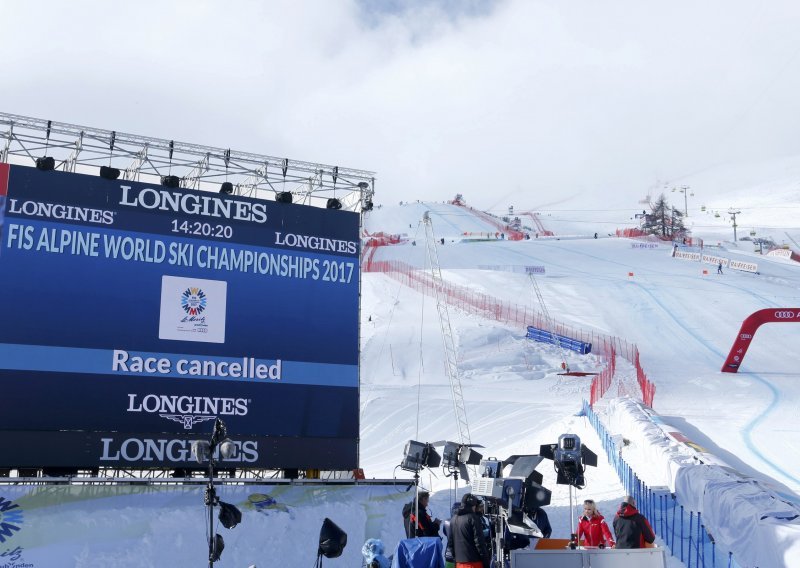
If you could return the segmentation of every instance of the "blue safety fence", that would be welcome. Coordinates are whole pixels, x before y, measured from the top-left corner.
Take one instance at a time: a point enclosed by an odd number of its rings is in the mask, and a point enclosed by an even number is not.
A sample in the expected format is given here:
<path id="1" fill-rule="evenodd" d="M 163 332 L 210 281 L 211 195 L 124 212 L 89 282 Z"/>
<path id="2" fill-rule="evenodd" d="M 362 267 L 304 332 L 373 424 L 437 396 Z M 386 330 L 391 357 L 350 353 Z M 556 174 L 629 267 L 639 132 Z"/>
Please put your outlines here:
<path id="1" fill-rule="evenodd" d="M 675 493 L 671 493 L 667 487 L 651 487 L 642 482 L 633 470 L 621 456 L 619 448 L 587 401 L 583 400 L 583 410 L 599 437 L 610 463 L 614 468 L 627 493 L 635 498 L 639 510 L 649 521 L 655 533 L 671 551 L 672 556 L 678 558 L 690 568 L 740 568 L 730 552 L 723 551 L 718 548 L 712 536 L 706 530 L 701 513 L 685 509 Z"/>
<path id="2" fill-rule="evenodd" d="M 526 337 L 535 341 L 553 344 L 585 355 L 591 352 L 592 344 L 573 339 L 563 335 L 558 334 L 528 325 Z"/>

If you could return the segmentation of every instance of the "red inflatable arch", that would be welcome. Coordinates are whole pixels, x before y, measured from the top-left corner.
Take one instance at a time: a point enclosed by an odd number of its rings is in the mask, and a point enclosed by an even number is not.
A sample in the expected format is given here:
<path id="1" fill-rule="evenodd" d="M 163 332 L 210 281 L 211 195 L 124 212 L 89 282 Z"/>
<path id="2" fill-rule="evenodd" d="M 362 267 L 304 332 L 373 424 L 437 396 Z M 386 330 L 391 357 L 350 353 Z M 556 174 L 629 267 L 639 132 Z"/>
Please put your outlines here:
<path id="1" fill-rule="evenodd" d="M 762 324 L 774 322 L 789 322 L 800 323 L 800 308 L 770 308 L 757 311 L 753 313 L 744 320 L 738 335 L 721 370 L 723 372 L 736 373 L 741 364 L 757 330 Z"/>

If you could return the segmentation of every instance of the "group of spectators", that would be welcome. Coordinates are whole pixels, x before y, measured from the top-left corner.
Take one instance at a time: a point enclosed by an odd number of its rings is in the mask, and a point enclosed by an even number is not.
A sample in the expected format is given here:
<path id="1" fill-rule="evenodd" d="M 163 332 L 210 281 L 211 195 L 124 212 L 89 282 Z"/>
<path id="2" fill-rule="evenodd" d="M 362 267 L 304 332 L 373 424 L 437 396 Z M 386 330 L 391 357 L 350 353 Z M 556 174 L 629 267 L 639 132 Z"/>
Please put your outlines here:
<path id="1" fill-rule="evenodd" d="M 454 503 L 451 510 L 451 518 L 445 522 L 431 517 L 427 510 L 430 494 L 422 490 L 413 502 L 404 505 L 403 512 L 406 538 L 423 537 L 438 537 L 441 528 L 448 540 L 445 553 L 446 567 L 451 568 L 489 568 L 492 560 L 492 539 L 494 530 L 485 514 L 483 500 L 470 493 L 465 494 L 459 503 Z M 583 504 L 583 511 L 572 541 L 576 546 L 625 549 L 642 548 L 656 539 L 649 522 L 636 508 L 636 502 L 632 496 L 625 496 L 613 520 L 613 533 L 592 499 L 586 499 Z M 545 538 L 549 538 L 552 531 L 547 515 L 541 508 L 533 512 L 534 520 Z M 505 539 L 518 536 L 506 534 Z"/>

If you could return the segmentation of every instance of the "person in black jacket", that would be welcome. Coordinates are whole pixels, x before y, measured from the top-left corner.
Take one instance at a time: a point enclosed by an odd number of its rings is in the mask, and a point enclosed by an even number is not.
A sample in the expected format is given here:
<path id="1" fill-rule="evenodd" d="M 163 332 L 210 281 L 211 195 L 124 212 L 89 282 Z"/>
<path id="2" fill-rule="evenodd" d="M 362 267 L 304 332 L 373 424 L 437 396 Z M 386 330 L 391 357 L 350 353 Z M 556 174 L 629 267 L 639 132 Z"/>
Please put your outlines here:
<path id="1" fill-rule="evenodd" d="M 546 512 L 541 508 L 536 508 L 528 515 L 536 524 L 539 529 L 542 533 L 542 538 L 549 539 L 552 533 L 552 528 Z"/>
<path id="2" fill-rule="evenodd" d="M 404 505 L 402 513 L 404 522 L 404 526 L 406 534 L 406 538 L 425 537 L 434 537 L 439 536 L 439 530 L 441 522 L 439 519 L 432 519 L 426 510 L 429 502 L 430 493 L 426 491 L 420 491 L 415 499 L 408 503 Z M 418 509 L 419 519 L 417 523 L 417 501 L 419 505 Z"/>
<path id="3" fill-rule="evenodd" d="M 483 532 L 482 522 L 476 511 L 479 499 L 467 492 L 462 498 L 461 505 L 456 515 L 450 521 L 450 537 L 447 544 L 448 554 L 455 560 L 456 566 L 467 568 L 490 568 L 491 552 L 487 547 Z"/>
<path id="4" fill-rule="evenodd" d="M 616 549 L 623 549 L 644 548 L 646 543 L 654 543 L 655 537 L 652 529 L 646 518 L 637 511 L 635 499 L 631 496 L 626 496 L 623 501 L 614 519 L 613 524 L 616 540 Z"/>

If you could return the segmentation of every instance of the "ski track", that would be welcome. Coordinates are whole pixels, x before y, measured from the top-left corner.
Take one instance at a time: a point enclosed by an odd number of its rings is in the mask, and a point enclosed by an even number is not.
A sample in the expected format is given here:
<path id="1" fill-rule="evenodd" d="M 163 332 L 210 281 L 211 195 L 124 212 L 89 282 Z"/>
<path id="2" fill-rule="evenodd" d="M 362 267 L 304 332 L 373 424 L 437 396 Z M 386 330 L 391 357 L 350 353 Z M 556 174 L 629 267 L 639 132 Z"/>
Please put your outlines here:
<path id="1" fill-rule="evenodd" d="M 766 465 L 780 475 L 796 483 L 800 483 L 800 478 L 793 476 L 761 452 L 753 440 L 754 430 L 763 422 L 777 409 L 780 397 L 780 391 L 769 381 L 757 373 L 752 373 L 748 375 L 770 391 L 771 399 L 765 409 L 748 422 L 740 431 L 746 447 Z M 637 282 L 632 282 L 643 292 L 676 324 L 686 333 L 697 341 L 701 345 L 720 360 L 724 360 L 727 354 L 721 352 L 675 316 L 671 310 L 657 297 L 651 289 Z M 775 307 L 775 303 L 748 288 L 727 282 L 713 281 L 717 285 L 729 288 L 752 297 L 765 308 Z M 544 247 L 583 256 L 609 264 L 625 267 L 630 266 L 624 263 L 588 253 L 544 243 Z M 561 268 L 565 268 L 578 273 L 589 274 L 589 272 L 549 261 L 526 254 L 522 251 L 509 250 L 513 254 Z M 673 278 L 677 277 L 674 273 L 661 271 L 647 267 L 646 272 Z M 594 278 L 613 280 L 613 278 L 601 277 L 592 272 Z M 682 278 L 690 278 L 686 275 L 676 275 Z"/>

